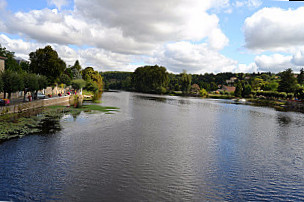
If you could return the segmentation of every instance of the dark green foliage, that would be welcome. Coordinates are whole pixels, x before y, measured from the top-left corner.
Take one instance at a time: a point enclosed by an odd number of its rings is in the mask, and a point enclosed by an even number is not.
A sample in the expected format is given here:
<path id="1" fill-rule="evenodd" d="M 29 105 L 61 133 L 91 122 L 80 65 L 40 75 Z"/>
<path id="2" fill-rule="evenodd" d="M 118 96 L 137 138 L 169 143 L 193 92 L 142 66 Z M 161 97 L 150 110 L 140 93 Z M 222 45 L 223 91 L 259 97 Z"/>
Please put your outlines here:
<path id="1" fill-rule="evenodd" d="M 75 69 L 80 72 L 82 68 L 78 60 L 76 60 L 74 64 L 71 68 L 71 69 Z"/>
<path id="2" fill-rule="evenodd" d="M 48 84 L 48 82 L 47 77 L 42 75 L 38 75 L 38 82 L 39 88 L 37 89 L 41 90 L 47 88 Z"/>
<path id="3" fill-rule="evenodd" d="M 279 83 L 278 91 L 280 92 L 293 93 L 294 93 L 297 88 L 297 80 L 294 76 L 292 69 L 288 69 L 280 73 L 281 79 Z"/>
<path id="4" fill-rule="evenodd" d="M 188 75 L 184 69 L 183 73 L 181 73 L 181 80 L 180 78 L 181 84 L 181 89 L 184 95 L 187 94 L 191 93 L 190 92 L 191 87 L 192 77 L 189 73 Z"/>
<path id="5" fill-rule="evenodd" d="M 29 53 L 31 63 L 30 66 L 31 71 L 38 74 L 47 76 L 48 80 L 50 84 L 54 84 L 57 78 L 65 71 L 66 67 L 66 65 L 64 61 L 60 58 L 55 50 L 53 50 L 51 46 L 46 46 L 45 48 L 36 50 L 37 51 Z"/>
<path id="6" fill-rule="evenodd" d="M 299 84 L 303 85 L 304 83 L 304 71 L 303 67 L 300 71 L 300 73 L 297 78 Z"/>
<path id="7" fill-rule="evenodd" d="M 241 83 L 238 83 L 235 90 L 234 95 L 237 97 L 242 97 L 243 88 Z"/>
<path id="8" fill-rule="evenodd" d="M 252 90 L 251 86 L 249 84 L 245 84 L 244 86 L 243 84 L 242 97 L 249 97 L 250 93 L 251 95 Z"/>
<path id="9" fill-rule="evenodd" d="M 20 64 L 21 69 L 26 72 L 31 72 L 30 65 L 30 63 L 26 61 L 22 61 Z"/>
<path id="10" fill-rule="evenodd" d="M 156 66 L 148 66 L 140 67 L 136 69 L 133 75 L 132 81 L 136 90 L 140 92 L 151 93 L 165 93 L 169 82 L 168 75 L 168 74 L 165 67 L 154 65 Z"/>
<path id="11" fill-rule="evenodd" d="M 132 74 L 134 73 L 128 72 L 124 72 L 112 71 L 110 72 L 102 72 L 100 73 L 103 78 L 103 81 L 105 85 L 104 88 L 107 89 L 112 89 L 121 90 L 119 89 L 126 90 L 131 90 L 133 89 L 132 80 Z"/>
<path id="12" fill-rule="evenodd" d="M 23 80 L 23 79 L 22 75 L 15 72 L 9 71 L 4 71 L 2 74 L 3 86 L 3 90 L 4 92 L 9 94 L 8 98 L 10 99 L 11 97 L 11 93 L 17 92 L 18 91 L 22 91 L 24 87 Z"/>
<path id="13" fill-rule="evenodd" d="M 94 82 L 91 80 L 90 80 L 86 82 L 86 85 L 84 89 L 88 91 L 94 92 L 98 91 L 98 85 Z"/>
<path id="14" fill-rule="evenodd" d="M 304 100 L 304 87 L 300 87 L 296 90 L 295 95 L 295 97 L 301 100 Z"/>
<path id="15" fill-rule="evenodd" d="M 71 85 L 71 78 L 66 74 L 62 74 L 59 78 L 59 83 L 64 84 L 68 86 Z"/>

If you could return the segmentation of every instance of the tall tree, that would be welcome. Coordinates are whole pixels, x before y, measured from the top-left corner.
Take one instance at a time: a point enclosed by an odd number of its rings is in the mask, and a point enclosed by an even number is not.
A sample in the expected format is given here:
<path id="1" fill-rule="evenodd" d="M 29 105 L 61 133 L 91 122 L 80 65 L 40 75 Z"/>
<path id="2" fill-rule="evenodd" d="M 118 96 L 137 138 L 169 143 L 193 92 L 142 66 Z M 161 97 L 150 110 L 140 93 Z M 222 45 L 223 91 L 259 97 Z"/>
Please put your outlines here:
<path id="1" fill-rule="evenodd" d="M 165 67 L 164 67 L 156 65 L 154 66 L 146 66 L 137 68 L 133 74 L 132 81 L 136 90 L 140 92 L 151 93 L 165 93 L 169 82 L 168 73 Z"/>
<path id="2" fill-rule="evenodd" d="M 186 70 L 183 70 L 183 73 L 181 73 L 181 87 L 183 94 L 189 94 L 191 88 L 192 76 L 189 74 L 187 74 Z"/>
<path id="3" fill-rule="evenodd" d="M 299 74 L 297 79 L 299 84 L 303 85 L 304 83 L 304 70 L 303 67 L 300 71 L 300 74 Z"/>
<path id="4" fill-rule="evenodd" d="M 98 91 L 101 92 L 103 89 L 103 84 L 102 77 L 99 73 L 98 71 L 93 71 L 95 70 L 91 67 L 88 67 L 86 68 L 82 71 L 82 78 L 89 83 L 91 83 L 87 85 L 93 86 L 92 85 L 91 84 L 94 83 L 93 85 L 98 87 Z M 93 89 L 92 87 L 91 89 Z"/>
<path id="5" fill-rule="evenodd" d="M 47 77 L 50 84 L 54 84 L 57 78 L 65 71 L 66 67 L 66 65 L 64 61 L 59 57 L 57 52 L 56 51 L 52 49 L 52 47 L 48 45 L 44 48 L 37 49 L 36 51 L 29 54 L 31 63 L 30 64 L 30 68 L 33 73 L 44 75 Z"/>
<path id="6" fill-rule="evenodd" d="M 234 94 L 236 97 L 242 97 L 243 88 L 241 83 L 239 82 L 236 87 Z"/>
<path id="7" fill-rule="evenodd" d="M 0 45 L 0 56 L 5 57 L 7 58 L 5 62 L 5 70 L 8 70 L 16 72 L 20 72 L 22 70 L 20 66 L 14 58 L 15 58 L 15 53 L 8 50 L 4 47 L 1 46 L 1 43 Z"/>
<path id="8" fill-rule="evenodd" d="M 294 76 L 294 75 L 291 68 L 288 69 L 280 73 L 281 79 L 279 83 L 278 91 L 283 92 L 290 93 L 294 93 L 297 88 L 297 80 Z"/>
<path id="9" fill-rule="evenodd" d="M 23 79 L 22 75 L 11 71 L 7 70 L 2 73 L 3 84 L 4 83 L 3 89 L 4 93 L 4 97 L 6 97 L 6 93 L 8 93 L 8 97 L 10 100 L 11 96 L 11 92 L 12 93 L 19 91 L 22 91 L 24 87 L 23 83 Z"/>

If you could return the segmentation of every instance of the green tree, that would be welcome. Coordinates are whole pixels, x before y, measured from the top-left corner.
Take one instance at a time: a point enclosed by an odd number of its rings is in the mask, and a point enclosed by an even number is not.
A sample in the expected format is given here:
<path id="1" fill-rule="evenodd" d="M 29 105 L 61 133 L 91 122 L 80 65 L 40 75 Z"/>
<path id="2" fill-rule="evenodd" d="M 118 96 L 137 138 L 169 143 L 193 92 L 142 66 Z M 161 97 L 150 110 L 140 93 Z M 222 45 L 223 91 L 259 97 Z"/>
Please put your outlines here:
<path id="1" fill-rule="evenodd" d="M 304 83 L 304 71 L 303 67 L 300 71 L 300 73 L 297 78 L 299 84 L 303 85 Z"/>
<path id="2" fill-rule="evenodd" d="M 53 50 L 51 46 L 46 46 L 45 48 L 41 48 L 36 50 L 37 51 L 29 53 L 31 63 L 30 64 L 30 68 L 33 73 L 35 73 L 46 76 L 47 77 L 50 84 L 54 84 L 57 78 L 65 71 L 66 67 L 66 65 L 64 61 L 59 57 L 57 51 Z"/>
<path id="3" fill-rule="evenodd" d="M 86 81 L 82 79 L 75 79 L 77 80 L 72 80 L 71 83 L 73 89 L 77 91 L 86 86 Z"/>
<path id="4" fill-rule="evenodd" d="M 278 91 L 280 92 L 293 93 L 294 93 L 297 88 L 297 80 L 294 76 L 294 75 L 291 68 L 288 69 L 280 73 L 281 79 L 279 83 Z"/>
<path id="5" fill-rule="evenodd" d="M 23 100 L 25 101 L 26 94 L 29 92 L 31 92 L 33 98 L 34 96 L 34 92 L 38 90 L 39 90 L 38 75 L 31 73 L 24 73 L 23 75 L 24 91 L 23 89 L 24 93 L 24 97 Z"/>
<path id="6" fill-rule="evenodd" d="M 66 74 L 62 74 L 59 78 L 59 82 L 62 84 L 64 84 L 68 86 L 71 85 L 71 78 Z"/>
<path id="7" fill-rule="evenodd" d="M 250 93 L 251 95 L 252 90 L 251 86 L 249 84 L 245 84 L 243 87 L 242 93 L 242 97 L 249 97 Z"/>
<path id="8" fill-rule="evenodd" d="M 10 100 L 11 96 L 11 92 L 12 93 L 19 91 L 22 91 L 24 87 L 23 80 L 23 79 L 22 75 L 11 71 L 7 70 L 2 73 L 2 78 L 4 85 L 3 84 L 4 97 L 6 97 L 6 93 L 8 93 L 8 97 Z"/>
<path id="9" fill-rule="evenodd" d="M 75 69 L 80 72 L 82 69 L 82 68 L 78 60 L 76 60 L 74 64 L 71 68 L 71 69 Z"/>
<path id="10" fill-rule="evenodd" d="M 202 88 L 199 93 L 200 96 L 203 97 L 207 97 L 208 96 L 208 92 L 203 88 Z"/>
<path id="11" fill-rule="evenodd" d="M 239 82 L 236 87 L 234 94 L 236 97 L 242 97 L 242 93 L 243 89 L 242 84 Z"/>
<path id="12" fill-rule="evenodd" d="M 5 57 L 7 58 L 5 62 L 5 70 L 8 70 L 16 72 L 21 72 L 21 68 L 20 66 L 14 58 L 15 58 L 15 53 L 7 50 L 4 46 L 3 48 L 0 44 L 0 56 Z"/>
<path id="13" fill-rule="evenodd" d="M 96 85 L 97 85 L 99 92 L 102 92 L 103 88 L 103 82 L 102 77 L 99 73 L 98 71 L 94 71 L 93 67 L 89 67 L 85 68 L 82 72 L 82 78 L 86 81 L 94 82 L 95 84 Z"/>
<path id="14" fill-rule="evenodd" d="M 187 94 L 189 94 L 191 88 L 192 76 L 189 74 L 187 74 L 186 70 L 183 70 L 183 73 L 181 73 L 181 88 L 184 95 Z"/>
<path id="15" fill-rule="evenodd" d="M 136 91 L 148 93 L 165 93 L 169 82 L 168 73 L 166 70 L 166 68 L 161 66 L 156 65 L 154 66 L 146 66 L 137 68 L 133 74 L 132 81 Z"/>

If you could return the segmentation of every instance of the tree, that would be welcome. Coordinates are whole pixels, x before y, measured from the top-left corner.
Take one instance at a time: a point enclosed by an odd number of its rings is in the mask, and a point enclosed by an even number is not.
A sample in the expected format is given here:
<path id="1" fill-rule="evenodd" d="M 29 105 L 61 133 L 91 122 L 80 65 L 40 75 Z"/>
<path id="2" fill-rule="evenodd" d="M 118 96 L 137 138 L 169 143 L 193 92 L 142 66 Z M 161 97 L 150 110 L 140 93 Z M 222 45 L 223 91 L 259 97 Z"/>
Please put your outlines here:
<path id="1" fill-rule="evenodd" d="M 183 73 L 181 73 L 181 87 L 183 94 L 189 94 L 191 88 L 191 84 L 192 78 L 190 74 L 187 74 L 186 70 L 183 70 Z"/>
<path id="2" fill-rule="evenodd" d="M 23 82 L 23 77 L 19 74 L 15 72 L 9 71 L 4 71 L 2 74 L 2 78 L 4 85 L 3 84 L 4 97 L 6 97 L 6 93 L 8 93 L 8 97 L 10 100 L 11 96 L 11 92 L 12 93 L 23 90 L 24 87 Z"/>
<path id="3" fill-rule="evenodd" d="M 252 90 L 251 86 L 249 84 L 245 84 L 243 87 L 242 93 L 242 97 L 249 97 L 250 93 L 251 95 Z"/>
<path id="4" fill-rule="evenodd" d="M 75 69 L 80 72 L 82 68 L 78 60 L 76 60 L 74 64 L 71 68 L 71 69 Z"/>
<path id="5" fill-rule="evenodd" d="M 93 71 L 95 70 L 91 67 L 89 67 L 85 68 L 82 72 L 82 77 L 85 81 L 90 82 L 96 83 L 94 84 L 97 85 L 99 92 L 102 92 L 103 88 L 103 84 L 102 77 L 99 73 L 98 71 Z"/>
<path id="6" fill-rule="evenodd" d="M 201 97 L 207 97 L 208 96 L 208 92 L 203 88 L 202 88 L 199 93 Z"/>
<path id="7" fill-rule="evenodd" d="M 11 70 L 9 71 L 19 72 L 21 71 L 21 67 L 20 66 L 14 58 L 15 58 L 14 52 L 9 51 L 4 47 L 2 48 L 1 44 L 0 47 L 0 56 L 5 57 L 7 58 L 5 62 L 5 70 Z"/>
<path id="8" fill-rule="evenodd" d="M 66 65 L 64 61 L 59 57 L 57 51 L 53 50 L 51 46 L 46 46 L 46 47 L 42 49 L 38 49 L 34 52 L 29 53 L 31 63 L 30 64 L 30 68 L 33 73 L 35 73 L 46 76 L 47 77 L 50 84 L 54 84 L 57 78 L 65 71 L 66 67 Z"/>
<path id="9" fill-rule="evenodd" d="M 300 71 L 300 73 L 297 78 L 299 84 L 303 85 L 304 83 L 304 71 L 303 67 Z"/>
<path id="10" fill-rule="evenodd" d="M 73 89 L 77 91 L 86 86 L 86 81 L 82 79 L 78 79 L 76 80 L 72 80 L 71 83 Z"/>
<path id="11" fill-rule="evenodd" d="M 234 94 L 236 97 L 242 97 L 242 93 L 243 89 L 242 84 L 239 82 L 236 87 Z"/>
<path id="12" fill-rule="evenodd" d="M 154 66 L 146 66 L 137 68 L 133 74 L 132 81 L 136 91 L 147 93 L 165 93 L 169 82 L 168 73 L 166 70 L 166 68 L 161 66 L 156 65 Z"/>
<path id="13" fill-rule="evenodd" d="M 71 85 L 71 78 L 66 74 L 62 74 L 59 78 L 59 82 L 62 84 L 64 84 L 68 86 Z"/>
<path id="14" fill-rule="evenodd" d="M 25 97 L 28 92 L 31 92 L 32 96 L 33 97 L 35 91 L 39 90 L 38 75 L 30 73 L 24 73 L 23 75 L 24 91 L 23 89 L 24 93 L 24 97 L 23 99 L 25 102 Z"/>
<path id="15" fill-rule="evenodd" d="M 281 77 L 281 81 L 280 79 L 278 90 L 279 92 L 294 93 L 297 88 L 297 80 L 294 76 L 294 75 L 291 68 L 288 69 L 280 73 Z"/>

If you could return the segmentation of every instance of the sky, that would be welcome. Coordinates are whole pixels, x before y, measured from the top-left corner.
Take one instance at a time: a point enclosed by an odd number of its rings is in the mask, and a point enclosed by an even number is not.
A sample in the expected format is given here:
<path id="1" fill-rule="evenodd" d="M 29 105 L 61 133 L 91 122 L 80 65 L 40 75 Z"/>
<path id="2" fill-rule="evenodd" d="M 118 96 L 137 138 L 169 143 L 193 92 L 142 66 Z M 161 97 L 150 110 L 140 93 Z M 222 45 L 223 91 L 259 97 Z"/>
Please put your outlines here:
<path id="1" fill-rule="evenodd" d="M 179 73 L 185 70 L 189 73 L 196 74 L 227 72 L 279 72 L 291 67 L 297 73 L 304 65 L 304 1 L 292 2 L 281 0 L 157 0 L 150 1 L 141 0 L 8 0 L 0 0 L 0 44 L 20 57 L 29 60 L 29 53 L 50 44 L 68 65 L 73 65 L 77 59 L 83 67 L 91 66 L 98 71 L 132 71 L 140 66 L 157 64 L 166 67 L 169 72 Z"/>

